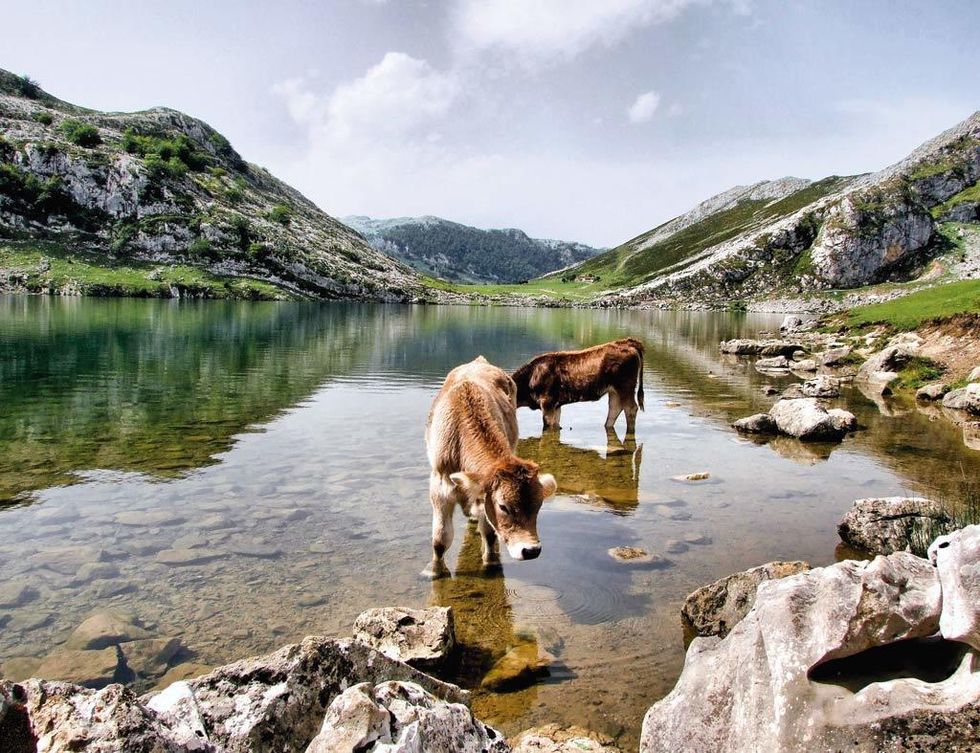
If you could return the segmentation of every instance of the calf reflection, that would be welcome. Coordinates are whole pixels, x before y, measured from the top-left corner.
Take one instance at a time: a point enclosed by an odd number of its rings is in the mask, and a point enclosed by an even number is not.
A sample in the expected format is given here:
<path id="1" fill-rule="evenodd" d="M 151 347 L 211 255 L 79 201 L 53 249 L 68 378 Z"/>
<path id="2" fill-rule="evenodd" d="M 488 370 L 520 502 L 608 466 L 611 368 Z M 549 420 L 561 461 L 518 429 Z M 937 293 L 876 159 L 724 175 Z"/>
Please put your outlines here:
<path id="1" fill-rule="evenodd" d="M 545 432 L 539 437 L 531 437 L 519 440 L 516 452 L 523 457 L 530 458 L 541 464 L 547 463 L 558 478 L 558 493 L 582 495 L 622 514 L 628 514 L 638 506 L 639 479 L 643 445 L 638 445 L 634 435 L 628 433 L 622 442 L 614 429 L 606 429 L 606 447 L 604 452 L 594 448 L 582 448 L 562 443 L 558 432 Z"/>
<path id="2" fill-rule="evenodd" d="M 515 629 L 513 611 L 502 568 L 499 564 L 487 566 L 482 562 L 481 541 L 476 525 L 471 523 L 468 527 L 459 553 L 455 575 L 433 581 L 429 605 L 453 607 L 458 651 L 458 664 L 447 678 L 465 688 L 499 692 L 523 689 L 533 685 L 537 677 L 547 674 L 547 666 L 552 658 L 539 648 L 537 632 Z M 493 703 L 496 713 L 506 713 L 505 709 L 497 708 L 503 702 L 498 698 Z M 525 694 L 521 694 L 520 705 L 529 702 Z"/>

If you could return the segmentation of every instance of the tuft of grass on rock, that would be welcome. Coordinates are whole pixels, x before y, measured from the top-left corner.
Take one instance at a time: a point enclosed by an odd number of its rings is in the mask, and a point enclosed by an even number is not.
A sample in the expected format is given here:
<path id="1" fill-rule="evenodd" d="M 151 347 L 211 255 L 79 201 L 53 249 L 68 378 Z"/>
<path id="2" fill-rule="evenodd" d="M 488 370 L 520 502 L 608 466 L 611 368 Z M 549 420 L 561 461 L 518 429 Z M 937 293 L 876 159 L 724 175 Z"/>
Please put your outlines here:
<path id="1" fill-rule="evenodd" d="M 929 545 L 937 538 L 970 525 L 980 524 L 980 482 L 970 481 L 965 482 L 957 499 L 945 499 L 940 501 L 946 511 L 948 520 L 944 521 L 925 517 L 922 522 L 914 528 L 909 537 L 910 550 L 919 557 L 926 557 Z"/>

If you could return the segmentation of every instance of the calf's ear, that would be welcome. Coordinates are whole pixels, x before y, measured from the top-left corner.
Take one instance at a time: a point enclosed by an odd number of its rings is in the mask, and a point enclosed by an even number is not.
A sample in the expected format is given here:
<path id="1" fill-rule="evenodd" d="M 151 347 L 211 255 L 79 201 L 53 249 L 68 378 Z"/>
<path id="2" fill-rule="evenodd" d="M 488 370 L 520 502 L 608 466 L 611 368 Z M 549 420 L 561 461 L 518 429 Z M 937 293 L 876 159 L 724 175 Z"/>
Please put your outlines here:
<path id="1" fill-rule="evenodd" d="M 477 497 L 483 490 L 483 486 L 477 478 L 470 474 L 463 472 L 457 472 L 449 475 L 449 477 L 454 486 L 461 490 L 469 497 Z"/>
<path id="2" fill-rule="evenodd" d="M 557 489 L 557 482 L 553 475 L 545 473 L 538 476 L 538 480 L 542 487 L 543 491 L 543 495 L 545 499 L 553 495 Z"/>

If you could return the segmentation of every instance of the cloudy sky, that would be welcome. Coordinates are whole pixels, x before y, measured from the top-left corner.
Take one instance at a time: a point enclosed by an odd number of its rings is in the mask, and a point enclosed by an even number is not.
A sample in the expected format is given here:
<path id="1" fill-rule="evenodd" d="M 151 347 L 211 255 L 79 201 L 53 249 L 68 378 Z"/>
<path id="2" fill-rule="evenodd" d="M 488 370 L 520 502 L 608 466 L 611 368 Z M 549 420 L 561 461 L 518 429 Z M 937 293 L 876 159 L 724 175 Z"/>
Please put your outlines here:
<path id="1" fill-rule="evenodd" d="M 521 227 L 534 235 L 614 246 L 732 185 L 788 175 L 810 177 L 871 171 L 899 159 L 919 143 L 980 109 L 979 2 L 882 0 L 328 0 L 321 2 L 171 2 L 4 0 L 0 67 L 31 75 L 57 97 L 104 110 L 133 110 L 166 104 L 202 118 L 227 135 L 243 155 L 298 187 L 331 214 L 406 215 L 433 214 L 484 227 Z"/>

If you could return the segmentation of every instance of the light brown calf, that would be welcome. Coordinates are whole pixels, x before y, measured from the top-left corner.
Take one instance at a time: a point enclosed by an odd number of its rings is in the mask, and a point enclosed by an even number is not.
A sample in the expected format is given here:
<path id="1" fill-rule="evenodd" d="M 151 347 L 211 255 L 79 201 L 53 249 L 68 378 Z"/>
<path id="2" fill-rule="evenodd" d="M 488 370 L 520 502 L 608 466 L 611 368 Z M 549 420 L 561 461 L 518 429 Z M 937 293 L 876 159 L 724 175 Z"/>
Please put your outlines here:
<path id="1" fill-rule="evenodd" d="M 544 428 L 560 428 L 561 406 L 574 402 L 595 401 L 608 393 L 609 405 L 605 428 L 612 428 L 621 413 L 626 412 L 627 434 L 634 434 L 637 411 L 644 409 L 643 370 L 644 345 L 638 340 L 627 338 L 576 351 L 560 351 L 539 355 L 515 371 L 513 376 L 517 389 L 517 406 L 542 410 Z"/>
<path id="2" fill-rule="evenodd" d="M 537 464 L 514 456 L 518 435 L 514 381 L 503 371 L 480 357 L 451 371 L 434 401 L 427 424 L 425 437 L 430 467 L 430 499 L 433 509 L 432 541 L 433 560 L 426 574 L 436 577 L 446 572 L 443 556 L 453 540 L 452 516 L 457 504 L 470 516 L 477 518 L 479 530 L 483 538 L 483 561 L 488 564 L 498 561 L 497 536 L 501 539 L 514 559 L 534 559 L 540 554 L 541 547 L 536 528 L 537 515 L 543 501 L 555 492 L 557 485 L 551 474 L 539 474 Z"/>

